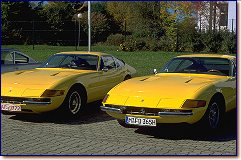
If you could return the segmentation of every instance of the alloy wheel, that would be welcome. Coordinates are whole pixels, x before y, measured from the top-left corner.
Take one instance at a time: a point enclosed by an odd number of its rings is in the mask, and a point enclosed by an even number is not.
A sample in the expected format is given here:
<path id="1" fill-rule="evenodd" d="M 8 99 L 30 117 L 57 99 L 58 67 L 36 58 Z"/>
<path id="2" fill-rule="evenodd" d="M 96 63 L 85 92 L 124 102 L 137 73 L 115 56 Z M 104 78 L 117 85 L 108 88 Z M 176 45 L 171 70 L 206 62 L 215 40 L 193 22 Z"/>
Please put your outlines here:
<path id="1" fill-rule="evenodd" d="M 220 116 L 220 112 L 218 104 L 215 102 L 210 106 L 208 118 L 210 127 L 213 128 L 217 128 L 219 121 Z"/>
<path id="2" fill-rule="evenodd" d="M 76 114 L 78 113 L 81 107 L 81 98 L 78 92 L 76 91 L 75 91 L 71 93 L 69 100 L 69 109 L 71 113 L 75 115 Z"/>

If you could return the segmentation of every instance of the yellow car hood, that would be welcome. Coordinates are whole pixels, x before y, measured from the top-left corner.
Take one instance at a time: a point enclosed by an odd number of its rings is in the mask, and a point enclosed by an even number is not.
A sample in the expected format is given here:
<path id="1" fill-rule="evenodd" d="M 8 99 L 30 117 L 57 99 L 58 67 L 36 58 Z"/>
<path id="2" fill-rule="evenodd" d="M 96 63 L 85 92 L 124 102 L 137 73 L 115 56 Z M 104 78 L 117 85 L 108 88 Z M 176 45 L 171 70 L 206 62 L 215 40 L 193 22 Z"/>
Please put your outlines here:
<path id="1" fill-rule="evenodd" d="M 28 70 L 12 72 L 6 73 L 1 75 L 1 95 L 4 96 L 41 96 L 39 95 L 43 93 L 43 91 L 50 88 L 62 80 L 66 78 L 70 78 L 75 75 L 80 74 L 91 72 L 92 71 L 84 70 L 62 69 L 31 69 L 33 70 Z"/>
<path id="2" fill-rule="evenodd" d="M 211 75 L 189 74 L 162 73 L 155 76 L 149 76 L 134 78 L 130 80 L 124 82 L 112 89 L 109 93 L 109 97 L 106 103 L 130 106 L 149 107 L 155 107 L 158 105 L 160 108 L 160 104 L 165 104 L 165 108 L 169 105 L 167 103 L 173 104 L 173 100 L 178 101 L 175 103 L 183 103 L 183 100 L 188 98 L 192 96 L 198 89 L 223 77 L 221 76 Z"/>

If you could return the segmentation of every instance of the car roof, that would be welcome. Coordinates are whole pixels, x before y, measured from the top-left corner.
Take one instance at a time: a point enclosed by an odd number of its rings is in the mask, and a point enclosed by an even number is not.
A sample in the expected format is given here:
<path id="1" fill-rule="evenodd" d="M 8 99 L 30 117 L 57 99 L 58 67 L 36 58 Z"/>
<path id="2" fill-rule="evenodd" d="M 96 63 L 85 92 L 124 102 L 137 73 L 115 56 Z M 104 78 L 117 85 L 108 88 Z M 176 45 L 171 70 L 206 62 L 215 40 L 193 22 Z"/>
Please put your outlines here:
<path id="1" fill-rule="evenodd" d="M 9 52 L 14 51 L 16 51 L 21 52 L 19 50 L 15 49 L 5 48 L 1 48 L 1 51 Z"/>
<path id="2" fill-rule="evenodd" d="M 225 58 L 232 59 L 237 58 L 235 56 L 227 55 L 212 54 L 192 54 L 188 55 L 181 55 L 176 57 L 210 57 L 221 58 Z"/>
<path id="3" fill-rule="evenodd" d="M 97 52 L 93 52 L 83 51 L 67 51 L 69 52 L 65 52 L 55 53 L 58 54 L 82 54 L 95 55 L 101 56 L 104 55 L 109 55 L 109 54 Z"/>

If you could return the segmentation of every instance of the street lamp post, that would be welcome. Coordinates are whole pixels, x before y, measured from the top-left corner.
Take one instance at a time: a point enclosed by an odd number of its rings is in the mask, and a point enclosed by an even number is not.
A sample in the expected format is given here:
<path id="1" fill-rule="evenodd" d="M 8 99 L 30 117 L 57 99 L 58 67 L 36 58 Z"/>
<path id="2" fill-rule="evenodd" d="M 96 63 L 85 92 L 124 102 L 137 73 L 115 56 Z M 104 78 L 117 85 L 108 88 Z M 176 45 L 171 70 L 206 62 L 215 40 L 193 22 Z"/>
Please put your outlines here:
<path id="1" fill-rule="evenodd" d="M 91 3 L 92 2 L 88 1 L 88 50 L 90 53 L 91 49 Z"/>
<path id="2" fill-rule="evenodd" d="M 80 38 L 80 19 L 82 18 L 82 14 L 80 13 L 78 13 L 77 18 L 78 16 L 79 23 L 79 27 L 78 40 L 78 46 L 79 48 Z"/>
<path id="3" fill-rule="evenodd" d="M 177 25 L 176 38 L 176 52 L 180 51 L 178 49 L 178 42 L 179 44 L 178 37 L 179 39 L 178 35 L 179 37 L 178 32 L 178 22 L 177 20 Z"/>

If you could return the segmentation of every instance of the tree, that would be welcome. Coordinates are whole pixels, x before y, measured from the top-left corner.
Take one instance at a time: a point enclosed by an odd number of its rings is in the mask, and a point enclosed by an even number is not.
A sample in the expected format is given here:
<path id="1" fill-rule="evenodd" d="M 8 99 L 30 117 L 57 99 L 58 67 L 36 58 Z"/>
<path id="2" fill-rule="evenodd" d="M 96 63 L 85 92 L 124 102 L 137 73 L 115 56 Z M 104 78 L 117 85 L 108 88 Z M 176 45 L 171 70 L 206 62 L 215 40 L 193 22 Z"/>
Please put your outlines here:
<path id="1" fill-rule="evenodd" d="M 126 28 L 127 32 L 133 33 L 134 35 L 141 36 L 145 36 L 160 37 L 162 30 L 160 26 L 159 7 L 160 6 L 159 2 L 153 1 L 108 1 L 107 4 L 107 11 L 119 25 L 122 31 L 124 31 L 125 25 L 126 23 Z"/>
<path id="2" fill-rule="evenodd" d="M 61 31 L 65 28 L 65 24 L 64 21 L 71 21 L 74 14 L 74 10 L 69 2 L 63 1 L 50 1 L 48 5 L 45 6 L 41 12 L 42 16 L 44 16 L 46 20 L 50 25 L 51 29 L 58 30 L 56 31 Z"/>
<path id="3" fill-rule="evenodd" d="M 179 49 L 175 47 L 177 47 L 178 39 L 178 25 L 184 23 L 184 22 L 187 23 L 189 22 L 189 24 L 195 23 L 193 20 L 194 7 L 192 3 L 188 1 L 161 1 L 160 4 L 160 14 L 161 24 L 162 26 L 165 30 L 166 35 L 168 39 L 173 45 L 172 46 L 174 51 L 174 48 Z"/>
<path id="4" fill-rule="evenodd" d="M 20 42 L 21 40 L 21 42 L 25 41 L 25 37 L 23 32 L 22 31 L 23 28 L 25 27 L 26 23 L 18 23 L 16 26 L 16 21 L 21 21 L 32 20 L 33 11 L 28 1 L 2 1 L 1 4 L 1 37 L 2 43 L 11 43 L 12 39 L 13 40 Z"/>
<path id="5" fill-rule="evenodd" d="M 93 42 L 96 42 L 105 41 L 108 35 L 110 35 L 110 24 L 107 22 L 109 22 L 107 18 L 104 14 L 100 13 L 91 12 L 91 35 Z M 88 34 L 88 14 L 89 13 L 85 12 L 82 14 L 83 16 L 80 20 L 81 27 L 82 29 L 80 30 L 84 31 L 85 35 L 86 38 Z M 80 21 L 79 20 L 75 14 L 74 18 L 78 21 Z"/>
<path id="6" fill-rule="evenodd" d="M 48 43 L 50 42 L 55 45 L 67 45 L 71 44 L 71 42 L 65 40 L 73 40 L 73 42 L 75 37 L 74 33 L 75 25 L 73 20 L 72 20 L 74 15 L 76 12 L 74 5 L 75 7 L 78 3 L 74 1 L 67 2 L 69 1 L 49 1 L 47 5 L 44 6 L 42 10 L 40 10 L 40 14 L 44 22 L 45 21 L 46 22 L 43 29 L 49 31 L 44 34 L 48 36 L 43 38 L 47 40 L 46 42 Z M 76 7 L 77 8 L 82 5 L 80 5 Z M 44 23 L 43 21 L 42 26 Z"/>
<path id="7" fill-rule="evenodd" d="M 106 1 L 95 1 L 97 2 L 93 1 L 91 4 L 91 11 L 97 13 L 101 13 L 106 15 L 107 14 L 106 7 Z"/>

